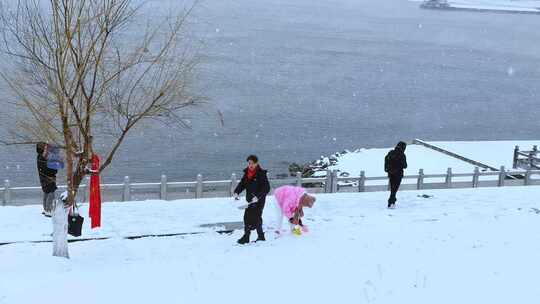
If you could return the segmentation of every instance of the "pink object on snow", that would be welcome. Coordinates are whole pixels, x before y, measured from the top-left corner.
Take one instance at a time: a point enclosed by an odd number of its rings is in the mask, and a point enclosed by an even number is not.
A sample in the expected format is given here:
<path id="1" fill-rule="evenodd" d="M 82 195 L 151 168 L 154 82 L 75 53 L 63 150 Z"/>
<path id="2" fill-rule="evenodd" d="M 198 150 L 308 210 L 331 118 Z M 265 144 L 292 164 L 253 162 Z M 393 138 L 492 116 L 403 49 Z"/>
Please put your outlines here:
<path id="1" fill-rule="evenodd" d="M 274 191 L 274 196 L 281 210 L 282 214 L 288 218 L 294 217 L 293 216 L 300 203 L 300 200 L 306 192 L 305 188 L 294 186 L 290 186 L 286 185 L 278 188 Z"/>

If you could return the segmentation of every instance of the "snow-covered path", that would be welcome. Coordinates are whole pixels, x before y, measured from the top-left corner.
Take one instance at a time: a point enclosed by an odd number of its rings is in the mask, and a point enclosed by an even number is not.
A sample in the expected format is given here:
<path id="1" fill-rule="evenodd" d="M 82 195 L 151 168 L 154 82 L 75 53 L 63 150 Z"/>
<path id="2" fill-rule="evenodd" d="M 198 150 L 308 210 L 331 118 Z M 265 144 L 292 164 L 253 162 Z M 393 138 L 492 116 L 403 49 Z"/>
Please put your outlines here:
<path id="1" fill-rule="evenodd" d="M 340 303 L 536 303 L 540 295 L 537 280 L 540 266 L 537 261 L 540 250 L 540 187 L 522 187 L 424 191 L 409 191 L 398 194 L 398 210 L 384 209 L 387 193 L 365 193 L 320 195 L 315 208 L 305 213 L 311 233 L 298 237 L 287 235 L 277 240 L 267 231 L 268 242 L 241 246 L 234 245 L 241 232 L 228 236 L 211 232 L 193 236 L 132 240 L 115 239 L 74 243 L 70 244 L 71 260 L 52 258 L 50 244 L 23 244 L 0 246 L 0 303 L 145 303 Z M 120 236 L 136 232 L 149 233 L 196 229 L 199 224 L 241 220 L 241 214 L 230 201 L 210 199 L 169 202 L 154 202 L 106 204 L 103 213 L 105 228 L 90 234 L 85 222 L 84 235 Z M 48 227 L 47 220 L 35 215 L 40 209 L 35 206 L 0 208 L 0 240 L 21 240 L 41 236 Z M 265 223 L 271 224 L 274 212 L 270 203 L 265 211 Z M 417 196 L 425 193 L 435 196 L 428 199 Z M 52 291 L 58 291 L 60 298 L 51 296 Z"/>

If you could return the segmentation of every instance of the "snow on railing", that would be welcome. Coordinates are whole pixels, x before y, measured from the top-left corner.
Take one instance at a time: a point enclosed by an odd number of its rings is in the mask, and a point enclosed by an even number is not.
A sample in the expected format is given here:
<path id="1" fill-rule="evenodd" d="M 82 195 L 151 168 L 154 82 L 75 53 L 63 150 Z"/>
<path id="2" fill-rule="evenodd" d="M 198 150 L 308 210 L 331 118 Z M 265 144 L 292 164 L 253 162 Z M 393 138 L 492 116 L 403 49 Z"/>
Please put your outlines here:
<path id="1" fill-rule="evenodd" d="M 166 175 L 161 175 L 161 182 L 139 183 L 131 183 L 130 178 L 126 176 L 123 183 L 101 185 L 102 195 L 106 201 L 119 201 L 113 197 L 121 195 L 120 201 L 127 201 L 145 199 L 156 199 L 167 200 L 187 198 L 220 197 L 231 196 L 238 183 L 237 175 L 231 174 L 231 180 L 206 181 L 200 173 L 194 182 L 169 182 Z M 466 188 L 540 185 L 540 178 L 535 179 L 530 177 L 540 174 L 540 170 L 506 170 L 503 165 L 498 171 L 481 172 L 477 166 L 472 173 L 453 173 L 452 168 L 448 168 L 447 172 L 442 174 L 425 174 L 423 169 L 419 170 L 418 174 L 404 175 L 401 189 L 406 190 Z M 361 171 L 358 177 L 338 176 L 338 171 L 327 170 L 326 177 L 305 177 L 299 172 L 293 177 L 286 179 L 270 179 L 271 188 L 275 188 L 286 184 L 306 187 L 309 192 L 320 193 L 388 191 L 388 176 L 366 176 L 366 171 Z M 41 187 L 12 187 L 9 180 L 5 180 L 4 187 L 0 189 L 2 196 L 2 205 L 18 205 L 37 204 L 41 203 L 40 195 Z M 87 179 L 80 187 L 78 200 L 85 203 L 87 196 Z M 63 185 L 57 188 L 64 190 L 67 186 Z M 439 181 L 429 181 L 437 178 Z M 407 182 L 413 179 L 413 183 Z"/>
<path id="2" fill-rule="evenodd" d="M 520 151 L 520 147 L 516 145 L 514 150 L 513 163 L 513 168 L 515 169 L 519 168 L 524 169 L 540 169 L 540 158 L 538 155 L 540 152 L 535 144 L 532 149 L 533 150 L 527 151 Z"/>

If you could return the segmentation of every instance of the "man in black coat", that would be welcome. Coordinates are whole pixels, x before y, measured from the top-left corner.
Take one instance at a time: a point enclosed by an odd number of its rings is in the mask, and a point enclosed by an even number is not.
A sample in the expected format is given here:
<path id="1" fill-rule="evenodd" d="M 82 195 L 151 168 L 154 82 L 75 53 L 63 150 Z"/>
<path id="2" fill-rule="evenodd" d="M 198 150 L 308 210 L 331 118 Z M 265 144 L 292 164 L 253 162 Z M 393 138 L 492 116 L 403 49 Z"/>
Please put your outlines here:
<path id="1" fill-rule="evenodd" d="M 239 198 L 239 194 L 246 190 L 246 199 L 248 203 L 248 207 L 245 209 L 244 218 L 244 235 L 238 241 L 239 244 L 244 244 L 249 243 L 249 239 L 251 230 L 256 230 L 258 235 L 257 241 L 266 241 L 262 227 L 263 222 L 262 215 L 265 204 L 266 197 L 270 190 L 270 185 L 267 176 L 267 171 L 262 169 L 258 163 L 258 158 L 254 155 L 250 155 L 247 159 L 248 163 L 248 167 L 244 170 L 244 174 L 240 182 L 234 191 L 234 196 L 237 201 Z"/>
<path id="2" fill-rule="evenodd" d="M 48 168 L 47 163 L 48 152 L 47 151 L 47 143 L 41 142 L 36 145 L 37 159 L 37 168 L 40 182 L 43 193 L 43 211 L 42 213 L 46 216 L 50 217 L 52 213 L 53 204 L 55 197 L 55 192 L 57 189 L 56 182 L 56 178 L 57 170 L 52 169 Z"/>
<path id="3" fill-rule="evenodd" d="M 390 196 L 388 200 L 388 208 L 395 209 L 396 198 L 396 194 L 400 186 L 404 173 L 404 171 L 407 167 L 406 154 L 405 156 L 406 142 L 400 141 L 396 146 L 394 150 L 392 150 L 386 155 L 385 160 L 385 172 L 387 172 L 389 178 L 390 190 L 391 191 Z"/>

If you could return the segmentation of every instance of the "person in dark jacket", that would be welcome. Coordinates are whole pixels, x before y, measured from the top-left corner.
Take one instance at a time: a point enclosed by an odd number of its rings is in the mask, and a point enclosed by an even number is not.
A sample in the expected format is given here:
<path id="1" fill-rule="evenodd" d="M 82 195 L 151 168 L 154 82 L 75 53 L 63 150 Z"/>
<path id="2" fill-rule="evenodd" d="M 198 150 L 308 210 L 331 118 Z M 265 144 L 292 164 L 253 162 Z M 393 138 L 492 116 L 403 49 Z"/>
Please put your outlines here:
<path id="1" fill-rule="evenodd" d="M 40 182 L 43 193 L 43 212 L 42 212 L 45 216 L 50 217 L 52 213 L 53 204 L 55 197 L 55 192 L 57 189 L 56 182 L 56 178 L 57 170 L 52 169 L 48 168 L 47 163 L 48 152 L 47 150 L 48 144 L 41 142 L 36 145 L 37 159 L 37 168 Z"/>
<path id="2" fill-rule="evenodd" d="M 247 158 L 248 166 L 244 171 L 244 174 L 240 182 L 234 191 L 234 197 L 237 201 L 239 198 L 239 194 L 246 190 L 246 201 L 248 202 L 248 206 L 245 210 L 244 217 L 244 234 L 238 241 L 239 244 L 244 244 L 249 243 L 249 239 L 251 230 L 256 230 L 258 235 L 257 241 L 266 241 L 262 227 L 263 222 L 262 215 L 265 204 L 266 197 L 270 190 L 270 185 L 267 176 L 267 171 L 262 169 L 259 164 L 257 156 L 251 155 Z"/>
<path id="3" fill-rule="evenodd" d="M 385 158 L 385 172 L 387 172 L 389 178 L 390 190 L 391 191 L 390 196 L 388 200 L 388 208 L 395 209 L 395 204 L 397 200 L 396 195 L 401 183 L 404 173 L 404 171 L 407 167 L 406 154 L 405 156 L 406 142 L 400 141 L 396 146 L 394 150 L 389 151 Z"/>

